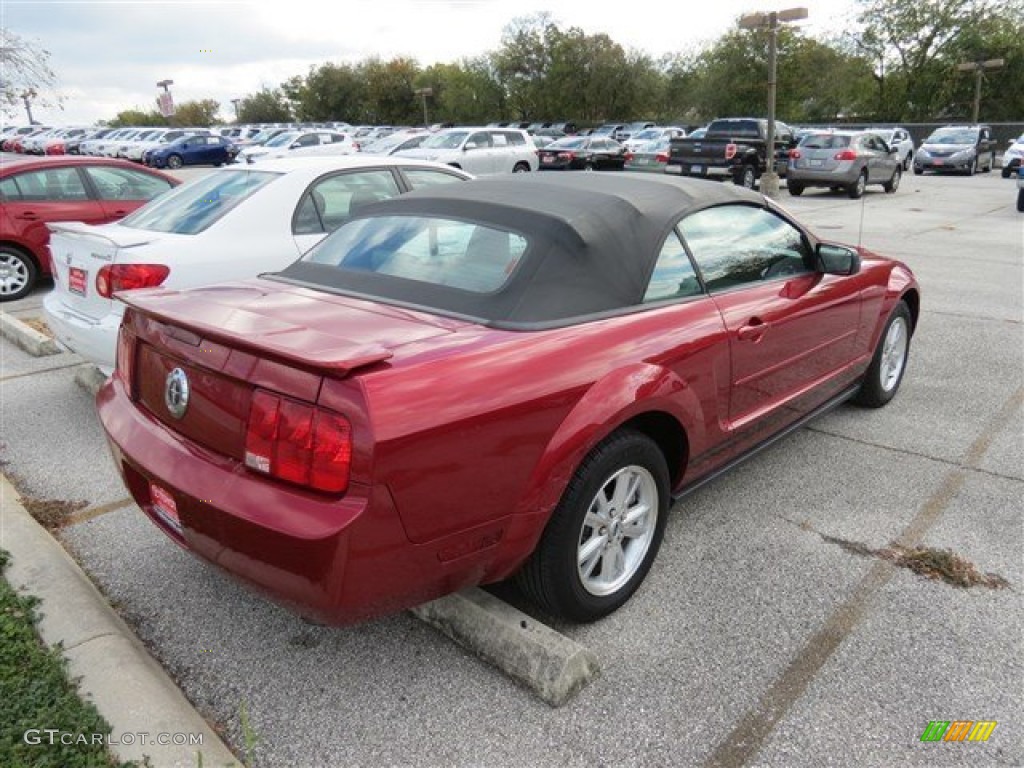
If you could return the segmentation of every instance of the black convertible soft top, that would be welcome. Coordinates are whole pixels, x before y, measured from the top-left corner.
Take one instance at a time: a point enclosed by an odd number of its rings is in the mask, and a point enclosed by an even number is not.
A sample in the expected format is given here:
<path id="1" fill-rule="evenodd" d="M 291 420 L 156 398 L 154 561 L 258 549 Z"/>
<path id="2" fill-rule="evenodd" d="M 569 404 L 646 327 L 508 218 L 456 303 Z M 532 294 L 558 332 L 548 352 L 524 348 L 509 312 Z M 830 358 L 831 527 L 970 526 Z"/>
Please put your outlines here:
<path id="1" fill-rule="evenodd" d="M 686 214 L 717 204 L 742 202 L 764 207 L 762 196 L 737 186 L 696 179 L 614 173 L 548 173 L 499 176 L 426 188 L 361 208 L 355 219 L 384 215 L 440 217 L 472 222 L 525 235 L 529 244 L 521 262 L 509 281 L 494 293 L 478 293 L 381 274 L 300 260 L 271 278 L 320 289 L 414 307 L 465 318 L 497 327 L 522 329 L 563 325 L 589 317 L 612 314 L 640 305 L 661 246 L 672 227 Z"/>

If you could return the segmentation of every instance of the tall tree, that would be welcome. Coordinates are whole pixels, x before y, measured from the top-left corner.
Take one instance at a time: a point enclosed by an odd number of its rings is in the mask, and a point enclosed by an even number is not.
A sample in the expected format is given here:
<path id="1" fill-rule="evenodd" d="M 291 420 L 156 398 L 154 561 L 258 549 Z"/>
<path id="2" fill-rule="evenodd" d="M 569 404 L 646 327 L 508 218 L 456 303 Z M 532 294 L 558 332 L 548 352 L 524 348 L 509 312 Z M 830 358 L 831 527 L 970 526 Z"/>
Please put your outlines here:
<path id="1" fill-rule="evenodd" d="M 241 100 L 238 106 L 237 123 L 262 123 L 287 122 L 292 120 L 291 110 L 283 94 L 280 89 L 264 89 L 258 92 L 248 95 Z"/>
<path id="2" fill-rule="evenodd" d="M 214 99 L 203 99 L 183 102 L 175 106 L 175 113 L 168 121 L 171 125 L 186 127 L 209 127 L 218 121 L 218 114 L 220 106 L 218 101 Z"/>
<path id="3" fill-rule="evenodd" d="M 30 102 L 37 100 L 41 106 L 59 106 L 60 101 L 59 97 L 47 95 L 56 83 L 56 78 L 49 65 L 50 52 L 36 44 L 26 40 L 5 27 L 0 27 L 0 107 L 4 114 L 14 115 L 26 99 Z"/>

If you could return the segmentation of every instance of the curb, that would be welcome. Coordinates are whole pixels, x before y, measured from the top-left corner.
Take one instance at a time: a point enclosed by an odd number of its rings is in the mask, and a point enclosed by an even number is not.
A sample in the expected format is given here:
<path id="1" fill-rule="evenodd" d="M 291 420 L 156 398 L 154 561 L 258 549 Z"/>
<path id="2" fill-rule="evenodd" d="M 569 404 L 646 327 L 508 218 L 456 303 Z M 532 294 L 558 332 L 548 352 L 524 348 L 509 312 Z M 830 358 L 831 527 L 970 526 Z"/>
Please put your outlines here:
<path id="1" fill-rule="evenodd" d="M 61 644 L 71 678 L 78 678 L 80 695 L 91 700 L 112 727 L 110 748 L 120 761 L 139 761 L 157 768 L 196 768 L 200 751 L 203 765 L 218 768 L 242 765 L 123 621 L 66 551 L 22 506 L 18 492 L 0 472 L 0 545 L 12 554 L 6 577 L 18 592 L 39 598 L 41 619 L 38 628 L 43 640 L 51 647 Z M 156 743 L 157 734 L 201 735 L 201 747 Z"/>
<path id="2" fill-rule="evenodd" d="M 511 677 L 524 684 L 552 707 L 560 707 L 600 674 L 599 660 L 592 651 L 559 633 L 485 591 L 475 588 L 449 595 L 411 609 L 412 613 L 476 655 L 498 667 Z"/>
<path id="3" fill-rule="evenodd" d="M 9 313 L 3 312 L 0 316 L 0 334 L 13 342 L 31 355 L 38 357 L 59 354 L 61 350 L 55 340 L 36 330 Z"/>

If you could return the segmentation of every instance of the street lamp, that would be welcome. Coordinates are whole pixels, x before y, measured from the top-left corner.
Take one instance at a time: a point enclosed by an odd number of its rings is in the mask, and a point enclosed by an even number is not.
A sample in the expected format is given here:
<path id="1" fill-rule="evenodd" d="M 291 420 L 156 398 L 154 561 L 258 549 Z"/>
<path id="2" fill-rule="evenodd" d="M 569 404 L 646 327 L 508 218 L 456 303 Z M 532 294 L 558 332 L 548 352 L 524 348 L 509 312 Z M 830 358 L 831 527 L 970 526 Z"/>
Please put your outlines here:
<path id="1" fill-rule="evenodd" d="M 239 103 L 243 100 L 239 98 L 235 98 L 230 100 L 233 105 L 236 119 L 236 123 L 238 121 L 239 113 Z"/>
<path id="2" fill-rule="evenodd" d="M 37 92 L 32 88 L 30 88 L 21 93 L 21 97 L 23 101 L 26 111 L 29 125 L 35 125 L 31 111 L 31 100 L 37 96 Z"/>
<path id="3" fill-rule="evenodd" d="M 158 104 L 162 115 L 166 118 L 174 115 L 174 109 L 173 100 L 168 87 L 174 83 L 174 80 L 167 79 L 156 82 L 156 85 L 163 88 L 163 93 L 158 95 Z"/>
<path id="4" fill-rule="evenodd" d="M 433 89 L 429 87 L 414 89 L 414 95 L 420 96 L 422 99 L 424 127 L 429 129 L 429 123 L 427 105 L 427 97 L 433 95 Z"/>
<path id="5" fill-rule="evenodd" d="M 761 193 L 768 197 L 777 198 L 779 191 L 779 178 L 775 169 L 775 115 L 777 67 L 776 63 L 777 45 L 777 32 L 779 24 L 808 18 L 808 10 L 804 6 L 766 13 L 746 14 L 739 19 L 739 26 L 743 29 L 768 29 L 769 36 L 768 64 L 769 68 L 767 129 L 766 144 L 766 162 L 767 168 L 761 179 Z"/>
<path id="6" fill-rule="evenodd" d="M 973 105 L 972 123 L 977 124 L 979 120 L 982 81 L 984 69 L 998 69 L 1003 67 L 1005 63 L 1003 58 L 990 60 L 960 63 L 957 66 L 958 71 L 974 71 L 976 80 L 975 85 L 975 93 Z"/>

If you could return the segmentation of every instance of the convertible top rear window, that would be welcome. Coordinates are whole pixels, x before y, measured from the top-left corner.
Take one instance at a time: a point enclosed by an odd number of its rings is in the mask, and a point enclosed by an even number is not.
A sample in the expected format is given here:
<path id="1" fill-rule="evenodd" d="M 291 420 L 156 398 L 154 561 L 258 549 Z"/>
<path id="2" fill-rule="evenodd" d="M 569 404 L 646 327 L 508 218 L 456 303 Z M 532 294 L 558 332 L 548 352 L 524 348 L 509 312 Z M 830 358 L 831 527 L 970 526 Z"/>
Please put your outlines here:
<path id="1" fill-rule="evenodd" d="M 342 270 L 368 272 L 479 293 L 494 292 L 506 283 L 527 248 L 527 240 L 523 235 L 469 222 L 434 217 L 412 216 L 384 216 L 355 220 L 345 225 L 303 257 L 304 261 L 335 266 Z"/>

